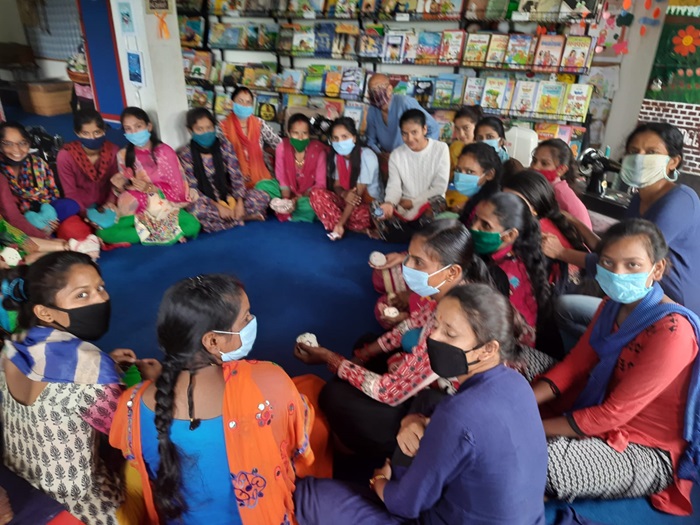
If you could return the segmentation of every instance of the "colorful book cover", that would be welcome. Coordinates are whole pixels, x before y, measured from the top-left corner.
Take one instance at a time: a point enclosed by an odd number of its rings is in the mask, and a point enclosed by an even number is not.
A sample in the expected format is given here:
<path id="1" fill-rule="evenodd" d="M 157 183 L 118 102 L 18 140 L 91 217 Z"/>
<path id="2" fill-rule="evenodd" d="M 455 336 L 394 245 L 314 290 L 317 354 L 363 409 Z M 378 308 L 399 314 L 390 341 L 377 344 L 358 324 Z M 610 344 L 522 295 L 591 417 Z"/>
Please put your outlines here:
<path id="1" fill-rule="evenodd" d="M 342 80 L 342 71 L 327 71 L 324 80 L 324 86 L 323 90 L 326 96 L 330 97 L 335 98 L 339 97 L 341 88 Z"/>
<path id="2" fill-rule="evenodd" d="M 415 64 L 430 65 L 437 64 L 439 56 L 442 35 L 440 32 L 424 31 L 419 34 L 416 60 Z"/>
<path id="3" fill-rule="evenodd" d="M 209 13 L 215 15 L 220 16 L 234 10 L 238 3 L 236 0 L 209 0 Z"/>
<path id="4" fill-rule="evenodd" d="M 433 100 L 431 106 L 435 108 L 449 108 L 452 101 L 452 96 L 455 85 L 454 80 L 443 79 L 437 78 L 435 82 L 435 90 Z"/>
<path id="5" fill-rule="evenodd" d="M 218 116 L 227 116 L 232 110 L 233 104 L 230 93 L 222 92 L 217 91 L 215 100 L 214 113 Z"/>
<path id="6" fill-rule="evenodd" d="M 191 78 L 200 79 L 208 79 L 210 76 L 212 64 L 212 54 L 208 51 L 196 51 L 193 58 L 190 66 L 189 75 Z"/>
<path id="7" fill-rule="evenodd" d="M 233 49 L 245 47 L 243 41 L 243 27 L 227 23 L 216 23 L 211 25 L 209 36 L 209 43 L 210 47 L 215 48 Z"/>
<path id="8" fill-rule="evenodd" d="M 403 59 L 404 45 L 406 36 L 405 32 L 390 31 L 385 35 L 384 42 L 384 47 L 382 56 L 383 58 L 383 62 L 389 64 L 401 64 Z"/>
<path id="9" fill-rule="evenodd" d="M 533 67 L 533 71 L 540 72 L 557 72 L 561 62 L 561 58 L 565 44 L 566 38 L 561 35 L 542 35 L 539 39 L 535 53 Z"/>
<path id="10" fill-rule="evenodd" d="M 181 47 L 197 48 L 202 47 L 204 35 L 205 21 L 203 17 L 188 17 L 180 16 L 178 19 Z"/>
<path id="11" fill-rule="evenodd" d="M 297 94 L 283 94 L 283 104 L 285 108 L 296 107 L 306 107 L 308 103 L 309 98 L 307 95 Z"/>
<path id="12" fill-rule="evenodd" d="M 358 4 L 357 0 L 336 0 L 335 6 L 331 13 L 329 9 L 329 14 L 337 18 L 353 18 L 356 16 L 357 4 Z"/>
<path id="13" fill-rule="evenodd" d="M 555 123 L 543 122 L 539 122 L 535 124 L 534 129 L 538 136 L 538 141 L 542 141 L 557 138 L 559 125 Z"/>
<path id="14" fill-rule="evenodd" d="M 483 20 L 486 16 L 487 8 L 489 1 L 487 0 L 467 0 L 466 19 L 471 20 Z"/>
<path id="15" fill-rule="evenodd" d="M 505 78 L 488 77 L 485 82 L 484 88 L 480 105 L 485 113 L 494 114 L 500 114 L 504 101 L 509 80 Z"/>
<path id="16" fill-rule="evenodd" d="M 509 0 L 490 0 L 487 5 L 486 11 L 485 18 L 490 20 L 495 19 L 500 19 L 504 18 L 508 9 Z"/>
<path id="17" fill-rule="evenodd" d="M 490 40 L 485 65 L 488 67 L 503 67 L 505 64 L 505 59 L 510 39 L 510 36 L 506 34 L 492 34 Z"/>
<path id="18" fill-rule="evenodd" d="M 462 7 L 462 0 L 419 0 L 416 9 L 417 13 L 422 13 L 424 19 L 429 20 L 454 19 L 457 18 L 461 15 Z"/>
<path id="19" fill-rule="evenodd" d="M 325 66 L 320 66 L 310 66 L 307 68 L 303 86 L 303 93 L 309 95 L 319 95 L 323 93 L 323 86 L 326 70 Z"/>
<path id="20" fill-rule="evenodd" d="M 221 72 L 222 80 L 223 85 L 228 86 L 233 86 L 242 83 L 243 74 L 246 67 L 238 64 L 228 63 L 224 63 L 223 71 Z"/>
<path id="21" fill-rule="evenodd" d="M 438 135 L 438 140 L 448 143 L 452 142 L 453 134 L 454 120 L 456 113 L 455 111 L 445 110 L 438 110 L 433 112 L 433 117 L 437 123 L 439 136 Z"/>
<path id="22" fill-rule="evenodd" d="M 491 39 L 491 35 L 487 33 L 470 33 L 467 38 L 463 59 L 463 65 L 469 67 L 481 67 L 485 64 L 489 47 L 489 43 Z"/>
<path id="23" fill-rule="evenodd" d="M 280 103 L 280 96 L 276 94 L 258 94 L 256 98 L 256 107 L 255 114 L 264 121 L 273 122 L 277 120 L 277 116 Z"/>
<path id="24" fill-rule="evenodd" d="M 270 69 L 262 68 L 246 67 L 244 71 L 242 82 L 243 85 L 251 89 L 266 89 L 271 86 L 272 78 L 272 72 Z"/>
<path id="25" fill-rule="evenodd" d="M 358 56 L 366 58 L 377 58 L 382 56 L 385 27 L 383 24 L 367 24 L 360 37 Z"/>
<path id="26" fill-rule="evenodd" d="M 280 29 L 278 24 L 263 24 L 259 27 L 258 40 L 258 49 L 265 50 L 272 50 L 276 49 L 276 44 Z"/>
<path id="27" fill-rule="evenodd" d="M 418 34 L 412 31 L 406 33 L 406 37 L 404 43 L 404 53 L 403 64 L 415 64 L 417 56 L 418 44 Z"/>
<path id="28" fill-rule="evenodd" d="M 361 11 L 363 15 L 368 15 L 376 13 L 378 5 L 376 0 L 359 0 L 361 3 Z"/>
<path id="29" fill-rule="evenodd" d="M 345 23 L 340 23 L 338 24 L 330 24 L 334 25 L 335 32 L 332 47 L 332 57 L 339 59 L 354 59 L 356 56 L 356 50 L 357 38 L 359 35 L 359 28 L 357 25 Z"/>
<path id="30" fill-rule="evenodd" d="M 588 129 L 584 126 L 571 126 L 571 137 L 569 143 L 574 158 L 577 159 L 582 152 L 582 148 L 583 140 Z"/>
<path id="31" fill-rule="evenodd" d="M 590 36 L 570 36 L 567 37 L 561 61 L 561 70 L 564 72 L 576 73 L 583 72 L 586 66 L 592 44 Z"/>
<path id="32" fill-rule="evenodd" d="M 484 87 L 486 80 L 485 78 L 470 77 L 467 78 L 464 92 L 463 105 L 468 106 L 477 106 L 481 104 Z"/>
<path id="33" fill-rule="evenodd" d="M 314 56 L 315 38 L 315 31 L 313 26 L 299 26 L 298 29 L 295 29 L 292 43 L 292 53 L 296 56 Z"/>
<path id="34" fill-rule="evenodd" d="M 335 37 L 335 24 L 326 22 L 315 24 L 315 44 L 316 48 L 314 54 L 316 57 L 329 58 L 332 56 L 332 50 Z"/>
<path id="35" fill-rule="evenodd" d="M 535 111 L 538 116 L 560 116 L 562 103 L 565 95 L 566 85 L 558 82 L 540 82 L 538 89 Z"/>
<path id="36" fill-rule="evenodd" d="M 339 99 L 335 99 L 324 97 L 313 97 L 309 99 L 308 106 L 313 109 L 315 109 L 323 116 L 332 120 L 337 118 L 343 114 L 345 106 L 345 101 Z"/>
<path id="37" fill-rule="evenodd" d="M 447 106 L 458 106 L 462 104 L 466 80 L 465 75 L 452 73 L 442 73 L 437 76 L 436 81 L 436 94 L 437 92 L 437 82 L 442 81 L 448 81 L 452 83 L 452 95 L 449 104 L 444 104 Z"/>
<path id="38" fill-rule="evenodd" d="M 287 6 L 287 12 L 301 15 L 315 13 L 319 14 L 323 12 L 324 6 L 324 0 L 289 0 Z"/>
<path id="39" fill-rule="evenodd" d="M 302 70 L 285 68 L 281 73 L 273 76 L 272 85 L 274 89 L 280 92 L 292 93 L 301 91 L 304 79 L 304 73 Z"/>
<path id="40" fill-rule="evenodd" d="M 526 69 L 528 65 L 533 38 L 533 35 L 513 34 L 510 36 L 505 58 L 505 62 L 506 66 L 512 69 Z"/>
<path id="41" fill-rule="evenodd" d="M 520 0 L 516 11 L 512 13 L 512 19 L 515 21 L 527 21 L 533 19 L 534 21 L 537 8 L 540 0 Z"/>
<path id="42" fill-rule="evenodd" d="M 449 65 L 458 66 L 462 57 L 462 53 L 464 46 L 466 34 L 464 30 L 443 30 L 438 61 L 439 65 Z"/>
<path id="43" fill-rule="evenodd" d="M 412 96 L 413 86 L 410 75 L 395 74 L 391 73 L 393 74 L 389 74 L 389 81 L 392 88 L 392 92 L 397 95 Z"/>
<path id="44" fill-rule="evenodd" d="M 560 19 L 574 18 L 580 17 L 586 13 L 594 11 L 596 6 L 597 0 L 561 0 Z"/>
<path id="45" fill-rule="evenodd" d="M 510 108 L 510 114 L 515 117 L 524 116 L 531 116 L 534 115 L 535 105 L 537 98 L 538 82 L 526 81 L 519 80 L 516 84 L 512 102 Z"/>
<path id="46" fill-rule="evenodd" d="M 214 103 L 214 91 L 212 90 L 206 89 L 201 86 L 193 85 L 186 86 L 186 95 L 189 108 L 197 108 L 202 107 L 213 111 Z"/>
<path id="47" fill-rule="evenodd" d="M 558 128 L 557 133 L 555 138 L 562 140 L 569 145 L 572 135 L 573 131 L 572 126 L 566 125 L 559 125 Z"/>
<path id="48" fill-rule="evenodd" d="M 257 49 L 258 44 L 259 40 L 259 25 L 250 24 L 245 27 L 245 33 L 246 49 Z"/>
<path id="49" fill-rule="evenodd" d="M 508 78 L 508 83 L 506 89 L 502 107 L 500 108 L 503 115 L 507 114 L 511 107 L 512 102 L 516 84 L 516 80 L 513 77 Z"/>
<path id="50" fill-rule="evenodd" d="M 419 104 L 425 108 L 429 108 L 431 106 L 434 94 L 435 80 L 433 77 L 417 77 L 414 82 L 414 97 L 419 103 Z"/>
<path id="51" fill-rule="evenodd" d="M 358 99 L 361 97 L 364 87 L 365 70 L 359 67 L 352 67 L 348 68 L 344 68 L 342 72 L 342 77 L 340 89 L 340 97 L 344 99 Z"/>
<path id="52" fill-rule="evenodd" d="M 293 42 L 295 31 L 298 26 L 294 24 L 283 24 L 280 28 L 277 45 L 277 51 L 283 54 L 289 54 L 292 50 Z"/>
<path id="53" fill-rule="evenodd" d="M 357 129 L 360 133 L 364 133 L 360 129 L 362 125 L 363 118 L 363 114 L 365 110 L 365 106 L 362 102 L 356 101 L 347 101 L 345 105 L 344 116 L 352 119 L 355 123 Z"/>
<path id="54" fill-rule="evenodd" d="M 589 84 L 572 84 L 567 87 L 564 108 L 562 112 L 566 117 L 566 120 L 581 122 L 585 121 L 593 90 L 593 86 Z"/>

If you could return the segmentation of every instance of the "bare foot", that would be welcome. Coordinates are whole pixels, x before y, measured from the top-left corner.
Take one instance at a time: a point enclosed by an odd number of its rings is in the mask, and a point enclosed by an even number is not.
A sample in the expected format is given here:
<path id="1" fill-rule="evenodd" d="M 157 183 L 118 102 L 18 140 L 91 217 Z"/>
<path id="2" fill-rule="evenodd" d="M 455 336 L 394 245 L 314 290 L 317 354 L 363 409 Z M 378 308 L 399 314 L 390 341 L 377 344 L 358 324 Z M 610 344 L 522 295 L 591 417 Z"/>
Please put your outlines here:
<path id="1" fill-rule="evenodd" d="M 5 525 L 11 522 L 14 516 L 13 513 L 9 498 L 4 488 L 0 487 L 0 525 Z"/>

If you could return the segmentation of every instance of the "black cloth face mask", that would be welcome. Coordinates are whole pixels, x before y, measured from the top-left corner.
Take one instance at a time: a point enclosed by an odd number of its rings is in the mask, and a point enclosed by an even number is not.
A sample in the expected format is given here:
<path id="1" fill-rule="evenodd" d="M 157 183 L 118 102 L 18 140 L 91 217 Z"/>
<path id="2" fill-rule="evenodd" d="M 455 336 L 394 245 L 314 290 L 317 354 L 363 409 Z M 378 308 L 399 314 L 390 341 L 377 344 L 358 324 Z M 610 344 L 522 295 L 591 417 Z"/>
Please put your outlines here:
<path id="1" fill-rule="evenodd" d="M 427 351 L 430 362 L 430 368 L 439 376 L 443 378 L 452 378 L 468 374 L 470 366 L 479 363 L 480 360 L 469 362 L 465 359 L 465 354 L 479 349 L 482 345 L 478 346 L 466 351 L 456 346 L 429 338 L 426 339 Z"/>
<path id="2" fill-rule="evenodd" d="M 100 339 L 109 329 L 111 310 L 111 303 L 108 299 L 107 301 L 82 307 L 70 309 L 66 309 L 55 306 L 50 307 L 52 308 L 67 313 L 69 320 L 69 326 L 66 327 L 54 322 L 59 326 L 66 331 L 85 341 L 94 341 Z"/>

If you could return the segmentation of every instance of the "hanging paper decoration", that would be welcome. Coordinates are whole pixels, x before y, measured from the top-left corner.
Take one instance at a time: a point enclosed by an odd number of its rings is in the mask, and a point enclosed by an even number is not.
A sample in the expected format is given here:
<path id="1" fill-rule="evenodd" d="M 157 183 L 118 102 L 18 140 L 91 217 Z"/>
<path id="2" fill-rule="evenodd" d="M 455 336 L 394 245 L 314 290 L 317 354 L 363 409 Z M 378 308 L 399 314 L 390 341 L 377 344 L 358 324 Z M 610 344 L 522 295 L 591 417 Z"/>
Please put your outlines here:
<path id="1" fill-rule="evenodd" d="M 628 11 L 631 9 L 632 5 L 632 0 L 623 0 L 623 2 L 622 7 L 624 11 Z"/>
<path id="2" fill-rule="evenodd" d="M 172 0 L 146 0 L 146 12 L 149 14 L 153 14 L 158 20 L 158 38 L 163 39 L 170 39 L 170 33 L 166 19 L 167 15 L 172 12 Z"/>
<path id="3" fill-rule="evenodd" d="M 674 45 L 673 51 L 681 56 L 685 57 L 696 52 L 697 48 L 700 47 L 700 31 L 693 26 L 688 26 L 684 29 L 681 29 L 676 36 L 673 37 L 672 41 Z"/>
<path id="4" fill-rule="evenodd" d="M 616 25 L 619 27 L 631 26 L 634 20 L 634 15 L 627 11 L 622 11 L 616 20 Z"/>
<path id="5" fill-rule="evenodd" d="M 624 55 L 628 54 L 629 50 L 628 49 L 628 41 L 624 40 L 625 41 L 619 41 L 615 44 L 613 45 L 613 49 L 616 55 Z"/>

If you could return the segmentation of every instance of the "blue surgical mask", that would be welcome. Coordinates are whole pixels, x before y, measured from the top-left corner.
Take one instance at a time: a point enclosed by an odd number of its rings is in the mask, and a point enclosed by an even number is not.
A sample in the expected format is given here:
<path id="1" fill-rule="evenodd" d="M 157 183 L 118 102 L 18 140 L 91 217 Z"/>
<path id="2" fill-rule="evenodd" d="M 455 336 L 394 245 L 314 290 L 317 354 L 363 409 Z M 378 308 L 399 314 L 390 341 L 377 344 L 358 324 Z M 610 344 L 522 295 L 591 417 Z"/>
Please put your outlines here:
<path id="1" fill-rule="evenodd" d="M 601 287 L 604 293 L 612 300 L 619 303 L 626 304 L 633 303 L 642 299 L 653 289 L 646 284 L 649 278 L 651 272 L 643 273 L 621 274 L 613 273 L 597 264 L 596 280 Z"/>
<path id="2" fill-rule="evenodd" d="M 500 145 L 500 137 L 495 139 L 491 139 L 483 140 L 482 142 L 492 147 L 497 153 L 501 162 L 505 162 L 510 158 L 505 148 Z"/>
<path id="3" fill-rule="evenodd" d="M 79 142 L 86 148 L 90 150 L 94 150 L 96 151 L 101 149 L 106 140 L 106 135 L 96 138 L 88 138 L 78 137 Z"/>
<path id="4" fill-rule="evenodd" d="M 144 129 L 134 133 L 125 133 L 125 137 L 129 142 L 138 147 L 143 147 L 147 144 L 151 137 L 151 133 L 148 129 Z"/>
<path id="5" fill-rule="evenodd" d="M 214 333 L 223 334 L 239 335 L 241 341 L 241 345 L 237 350 L 225 353 L 220 351 L 222 362 L 229 362 L 244 359 L 252 350 L 257 334 L 257 320 L 254 316 L 241 331 L 237 332 L 213 330 Z"/>
<path id="6" fill-rule="evenodd" d="M 454 186 L 459 193 L 468 197 L 472 197 L 478 193 L 481 188 L 478 183 L 481 177 L 477 175 L 463 173 L 455 171 L 454 176 Z"/>
<path id="7" fill-rule="evenodd" d="M 192 140 L 200 146 L 206 149 L 210 148 L 216 140 L 217 136 L 215 131 L 208 132 L 202 133 L 192 135 Z"/>
<path id="8" fill-rule="evenodd" d="M 404 263 L 402 267 L 404 279 L 408 287 L 414 292 L 422 297 L 428 297 L 437 294 L 440 287 L 447 281 L 443 281 L 436 287 L 428 285 L 429 278 L 452 266 L 451 264 L 446 266 L 431 274 L 426 273 L 409 267 Z"/>
<path id="9" fill-rule="evenodd" d="M 233 113 L 238 117 L 242 119 L 246 119 L 250 117 L 253 113 L 254 109 L 252 105 L 250 106 L 245 106 L 234 102 L 233 107 Z"/>
<path id="10" fill-rule="evenodd" d="M 332 142 L 332 146 L 337 153 L 344 156 L 349 155 L 353 150 L 355 146 L 355 142 L 351 139 L 347 139 L 342 141 Z"/>

